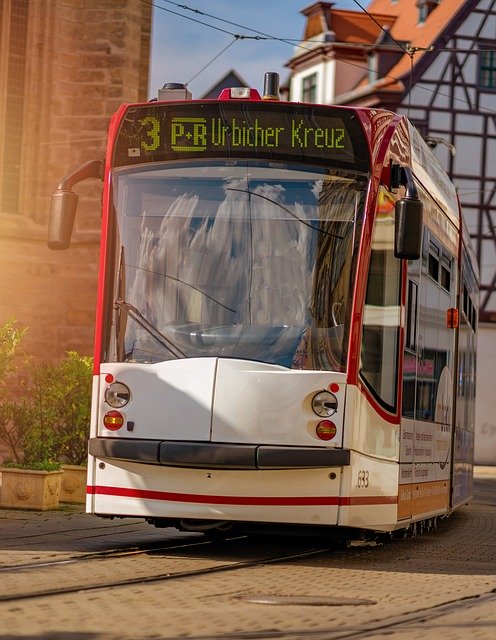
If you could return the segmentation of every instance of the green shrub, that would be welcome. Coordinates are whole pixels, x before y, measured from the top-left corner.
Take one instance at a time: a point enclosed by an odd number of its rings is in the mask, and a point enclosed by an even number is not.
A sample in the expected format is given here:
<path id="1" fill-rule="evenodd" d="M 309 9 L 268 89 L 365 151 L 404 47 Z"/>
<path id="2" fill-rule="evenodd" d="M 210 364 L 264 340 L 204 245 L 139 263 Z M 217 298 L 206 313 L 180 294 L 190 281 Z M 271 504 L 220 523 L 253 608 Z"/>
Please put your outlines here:
<path id="1" fill-rule="evenodd" d="M 54 367 L 48 380 L 47 391 L 52 398 L 54 415 L 54 446 L 59 460 L 74 464 L 81 464 L 86 461 L 91 411 L 92 365 L 92 358 L 70 351 L 57 367 Z"/>
<path id="2" fill-rule="evenodd" d="M 81 464 L 86 460 L 91 408 L 92 359 L 70 350 L 57 365 L 41 364 L 22 366 L 16 360 L 20 352 L 20 342 L 26 330 L 15 329 L 15 321 L 10 321 L 0 329 L 0 438 L 9 448 L 15 464 L 33 468 L 40 464 L 45 466 L 62 462 Z"/>

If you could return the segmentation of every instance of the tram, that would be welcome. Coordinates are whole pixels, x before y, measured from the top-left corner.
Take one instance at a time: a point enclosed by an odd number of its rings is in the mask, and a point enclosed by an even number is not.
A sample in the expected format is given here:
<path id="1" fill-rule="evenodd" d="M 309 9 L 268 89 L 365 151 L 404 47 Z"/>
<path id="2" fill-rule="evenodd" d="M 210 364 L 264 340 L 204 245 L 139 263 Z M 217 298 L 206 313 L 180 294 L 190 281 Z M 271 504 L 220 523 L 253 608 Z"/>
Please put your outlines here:
<path id="1" fill-rule="evenodd" d="M 156 526 L 210 532 L 236 530 L 319 532 L 346 538 L 371 538 L 432 524 L 472 498 L 478 273 L 455 188 L 409 119 L 385 110 L 279 102 L 276 74 L 267 74 L 263 97 L 253 88 L 237 87 L 223 90 L 217 100 L 192 100 L 186 86 L 166 85 L 155 102 L 122 105 L 110 121 L 106 161 L 90 161 L 62 180 L 53 196 L 48 245 L 55 250 L 69 247 L 77 202 L 74 184 L 91 177 L 103 180 L 103 206 L 86 510 L 101 517 L 139 517 Z"/>

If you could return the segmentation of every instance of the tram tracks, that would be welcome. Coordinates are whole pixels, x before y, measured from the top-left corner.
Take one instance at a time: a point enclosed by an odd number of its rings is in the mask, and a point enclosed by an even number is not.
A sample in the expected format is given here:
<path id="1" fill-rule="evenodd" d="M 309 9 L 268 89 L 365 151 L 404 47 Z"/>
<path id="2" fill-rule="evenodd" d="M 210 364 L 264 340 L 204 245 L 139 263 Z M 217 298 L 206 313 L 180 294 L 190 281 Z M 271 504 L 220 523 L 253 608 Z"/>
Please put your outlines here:
<path id="1" fill-rule="evenodd" d="M 397 638 L 404 638 L 404 632 L 420 629 L 425 633 L 429 627 L 433 629 L 438 627 L 440 635 L 444 627 L 454 626 L 440 620 L 454 613 L 459 614 L 462 609 L 466 610 L 482 605 L 496 603 L 496 589 L 483 594 L 451 600 L 447 602 L 390 617 L 378 618 L 362 623 L 342 627 L 338 630 L 334 628 L 270 630 L 258 630 L 252 633 L 248 631 L 236 633 L 195 636 L 188 636 L 188 640 L 371 640 L 387 637 L 394 639 L 396 631 L 400 634 Z M 180 636 L 156 637 L 156 640 L 181 640 Z"/>
<path id="2" fill-rule="evenodd" d="M 0 574 L 21 571 L 45 568 L 53 568 L 59 566 L 92 560 L 126 557 L 130 556 L 165 552 L 179 549 L 207 545 L 212 543 L 210 541 L 202 539 L 194 542 L 189 541 L 184 543 L 160 546 L 155 544 L 135 546 L 84 553 L 66 558 L 50 560 L 45 560 L 7 565 L 0 566 Z"/>
<path id="3" fill-rule="evenodd" d="M 135 575 L 129 578 L 125 573 L 136 568 L 131 565 L 121 569 L 123 576 L 114 579 L 98 581 L 90 578 L 96 574 L 90 569 L 84 572 L 79 568 L 75 571 L 72 579 L 66 576 L 67 584 L 49 588 L 16 589 L 0 593 L 0 603 L 10 603 L 24 600 L 57 596 L 131 586 L 159 583 L 181 579 L 192 579 L 219 573 L 233 572 L 270 564 L 280 564 L 313 556 L 327 554 L 331 549 L 326 546 L 293 553 L 278 555 L 266 555 L 257 559 L 223 562 L 213 559 L 190 558 L 186 565 L 197 568 L 185 568 L 181 570 L 168 569 L 157 572 L 156 562 L 151 568 L 156 572 L 146 575 Z M 80 563 L 93 566 L 95 561 L 108 563 L 114 561 L 102 574 L 108 577 L 111 571 L 114 575 L 117 571 L 115 561 L 145 555 L 170 554 L 204 545 L 213 545 L 211 541 L 202 540 L 174 545 L 144 547 L 140 549 L 133 548 L 91 553 L 66 559 L 52 560 L 0 567 L 3 584 L 9 573 L 28 572 L 31 577 L 33 572 L 39 571 L 38 583 L 46 585 L 47 571 Z M 172 557 L 166 556 L 170 564 L 185 560 L 179 556 Z M 237 541 L 240 537 L 225 540 L 229 542 Z M 85 584 L 80 582 L 87 579 Z"/>

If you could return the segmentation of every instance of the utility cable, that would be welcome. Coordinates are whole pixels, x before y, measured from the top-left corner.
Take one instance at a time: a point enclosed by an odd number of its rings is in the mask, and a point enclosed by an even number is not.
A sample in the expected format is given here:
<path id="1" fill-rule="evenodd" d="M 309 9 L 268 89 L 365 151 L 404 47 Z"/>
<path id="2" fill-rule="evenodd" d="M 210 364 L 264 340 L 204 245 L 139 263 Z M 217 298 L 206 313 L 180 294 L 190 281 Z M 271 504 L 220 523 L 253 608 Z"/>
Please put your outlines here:
<path id="1" fill-rule="evenodd" d="M 235 36 L 233 40 L 226 46 L 215 56 L 205 65 L 191 78 L 185 83 L 187 86 L 203 72 L 229 48 L 236 42 L 239 40 L 238 36 Z"/>
<path id="2" fill-rule="evenodd" d="M 354 0 L 355 4 L 379 27 L 387 36 L 397 44 L 400 49 L 401 49 L 408 55 L 412 58 L 413 57 L 413 53 L 409 51 L 409 49 L 401 44 L 400 42 L 393 37 L 389 31 L 376 20 L 374 16 L 367 11 L 358 1 L 359 0 Z"/>

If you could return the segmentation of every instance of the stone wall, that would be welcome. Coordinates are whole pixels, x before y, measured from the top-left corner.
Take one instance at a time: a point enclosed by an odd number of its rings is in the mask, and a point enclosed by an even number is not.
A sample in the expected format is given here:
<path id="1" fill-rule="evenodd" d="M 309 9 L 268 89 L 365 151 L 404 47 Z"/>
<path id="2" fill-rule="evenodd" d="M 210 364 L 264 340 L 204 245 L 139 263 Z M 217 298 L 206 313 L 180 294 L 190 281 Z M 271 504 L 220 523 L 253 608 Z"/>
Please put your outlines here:
<path id="1" fill-rule="evenodd" d="M 26 62 L 24 72 L 23 126 L 17 142 L 20 146 L 19 193 L 17 210 L 0 211 L 0 323 L 14 315 L 22 326 L 29 327 L 24 346 L 28 353 L 50 361 L 58 359 L 69 349 L 85 354 L 92 354 L 99 250 L 99 230 L 101 214 L 101 183 L 95 180 L 82 183 L 74 188 L 80 198 L 72 246 L 68 251 L 54 252 L 47 249 L 46 242 L 51 195 L 62 178 L 82 163 L 105 155 L 107 128 L 112 114 L 121 103 L 146 100 L 147 94 L 152 5 L 135 0 L 28 0 Z M 1 150 L 9 141 L 9 122 L 1 122 L 1 114 L 7 112 L 1 102 L 8 100 L 8 65 L 0 65 L 0 179 L 3 171 Z M 14 11 L 17 0 L 8 0 L 2 11 L 3 27 L 0 54 L 5 62 L 16 43 L 8 40 L 9 12 Z"/>

